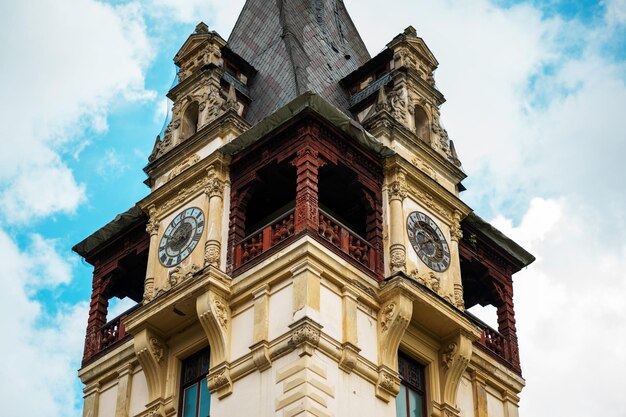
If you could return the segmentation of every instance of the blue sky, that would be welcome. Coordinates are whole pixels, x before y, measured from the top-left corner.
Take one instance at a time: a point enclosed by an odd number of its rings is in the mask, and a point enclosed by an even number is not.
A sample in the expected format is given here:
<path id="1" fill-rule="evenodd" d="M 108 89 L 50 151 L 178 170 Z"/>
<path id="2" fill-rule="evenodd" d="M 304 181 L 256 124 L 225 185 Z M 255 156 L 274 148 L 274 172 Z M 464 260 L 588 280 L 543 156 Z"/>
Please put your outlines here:
<path id="1" fill-rule="evenodd" d="M 477 212 L 526 246 L 538 257 L 536 264 L 516 276 L 516 303 L 523 367 L 529 384 L 523 395 L 521 416 L 547 416 L 552 395 L 594 397 L 592 402 L 563 407 L 563 414 L 575 417 L 589 415 L 621 416 L 616 368 L 626 372 L 626 310 L 625 306 L 626 230 L 623 155 L 626 149 L 622 124 L 626 108 L 626 1 L 530 1 L 388 0 L 384 9 L 374 0 L 344 0 L 372 55 L 408 25 L 414 25 L 440 61 L 436 82 L 449 101 L 442 107 L 442 119 L 455 143 L 468 177 L 463 197 Z M 0 3 L 0 50 L 5 58 L 0 64 L 1 123 L 5 130 L 0 161 L 0 249 L 4 266 L 0 278 L 4 291 L 0 296 L 3 334 L 14 334 L 16 343 L 0 347 L 0 356 L 14 359 L 0 364 L 5 382 L 0 383 L 0 400 L 12 404 L 30 384 L 12 363 L 27 362 L 42 378 L 34 388 L 43 393 L 40 402 L 6 415 L 79 416 L 80 385 L 75 376 L 81 354 L 92 269 L 71 252 L 71 247 L 147 194 L 142 170 L 165 118 L 165 96 L 175 74 L 172 57 L 201 19 L 226 39 L 244 1 L 190 0 L 129 1 L 61 0 L 44 3 L 32 0 Z M 582 376 L 602 381 L 584 390 L 573 382 Z M 611 357 L 610 364 L 598 364 L 596 357 Z M 40 359 L 48 364 L 43 370 L 36 365 Z M 606 340 L 600 347 L 591 337 Z"/>

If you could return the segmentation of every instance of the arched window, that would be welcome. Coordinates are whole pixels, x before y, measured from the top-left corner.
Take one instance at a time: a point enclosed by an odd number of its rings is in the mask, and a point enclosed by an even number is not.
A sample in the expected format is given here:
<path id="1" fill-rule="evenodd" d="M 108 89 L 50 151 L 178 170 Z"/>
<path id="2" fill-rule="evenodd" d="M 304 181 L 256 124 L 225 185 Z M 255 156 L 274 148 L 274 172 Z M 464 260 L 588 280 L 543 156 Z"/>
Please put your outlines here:
<path id="1" fill-rule="evenodd" d="M 189 138 L 197 132 L 199 112 L 199 106 L 197 102 L 191 102 L 186 109 L 183 117 L 182 126 L 182 140 Z"/>
<path id="2" fill-rule="evenodd" d="M 415 125 L 415 130 L 419 138 L 426 142 L 430 144 L 430 125 L 428 116 L 426 112 L 420 105 L 415 107 L 414 117 Z"/>

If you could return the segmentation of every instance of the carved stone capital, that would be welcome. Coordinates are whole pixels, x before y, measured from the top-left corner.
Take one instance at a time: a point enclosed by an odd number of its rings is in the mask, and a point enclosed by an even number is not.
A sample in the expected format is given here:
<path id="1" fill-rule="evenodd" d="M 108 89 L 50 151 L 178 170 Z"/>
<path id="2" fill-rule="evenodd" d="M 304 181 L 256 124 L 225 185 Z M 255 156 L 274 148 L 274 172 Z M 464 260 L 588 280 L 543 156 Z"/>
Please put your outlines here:
<path id="1" fill-rule="evenodd" d="M 216 268 L 220 268 L 221 244 L 218 240 L 211 240 L 206 243 L 205 248 L 205 253 L 204 257 L 205 265 L 210 265 Z"/>
<path id="2" fill-rule="evenodd" d="M 450 231 L 451 239 L 453 241 L 459 243 L 463 236 L 463 233 L 461 227 L 461 214 L 458 210 L 453 213 L 452 219 L 452 223 Z"/>
<path id="3" fill-rule="evenodd" d="M 149 216 L 149 220 L 146 226 L 146 231 L 150 236 L 152 238 L 157 236 L 159 229 L 160 225 L 160 221 L 157 216 L 157 212 L 155 206 L 153 205 L 148 208 Z"/>
<path id="4" fill-rule="evenodd" d="M 400 379 L 397 371 L 396 371 L 384 366 L 379 368 L 378 375 L 378 380 L 376 384 L 375 392 L 377 397 L 386 402 L 388 402 L 398 394 L 400 387 Z"/>
<path id="5" fill-rule="evenodd" d="M 299 349 L 300 356 L 309 355 L 307 356 L 312 356 L 320 341 L 321 330 L 322 326 L 319 324 L 306 317 L 290 325 L 292 331 L 291 338 L 288 343 L 292 349 Z"/>
<path id="6" fill-rule="evenodd" d="M 461 310 L 465 310 L 464 298 L 463 291 L 463 286 L 460 284 L 454 284 L 454 303 L 453 303 L 457 308 Z"/>
<path id="7" fill-rule="evenodd" d="M 390 202 L 396 200 L 402 201 L 408 196 L 406 178 L 404 173 L 399 173 L 396 178 L 396 180 L 392 182 L 389 186 L 388 190 L 389 198 Z"/>
<path id="8" fill-rule="evenodd" d="M 207 380 L 208 388 L 210 392 L 217 392 L 218 399 L 221 399 L 231 394 L 233 388 L 229 365 L 226 363 L 224 363 L 210 370 L 207 376 Z"/>
<path id="9" fill-rule="evenodd" d="M 391 270 L 392 274 L 398 272 L 402 271 L 406 271 L 406 250 L 404 246 L 405 245 L 397 244 L 391 246 L 390 253 L 390 258 Z"/>

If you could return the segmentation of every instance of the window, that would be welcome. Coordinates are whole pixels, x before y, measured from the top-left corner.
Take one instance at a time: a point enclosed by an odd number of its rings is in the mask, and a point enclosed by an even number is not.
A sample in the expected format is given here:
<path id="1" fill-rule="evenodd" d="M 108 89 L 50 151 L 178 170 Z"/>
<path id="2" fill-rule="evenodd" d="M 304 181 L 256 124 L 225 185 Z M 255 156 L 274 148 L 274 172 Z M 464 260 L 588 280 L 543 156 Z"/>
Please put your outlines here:
<path id="1" fill-rule="evenodd" d="M 197 132 L 199 115 L 199 106 L 197 102 L 191 102 L 186 109 L 183 117 L 182 132 L 182 140 L 187 139 L 193 135 Z"/>
<path id="2" fill-rule="evenodd" d="M 181 411 L 179 417 L 208 417 L 210 414 L 210 395 L 207 385 L 207 375 L 209 367 L 209 349 L 208 348 L 199 352 L 184 360 L 182 365 L 181 382 L 181 398 L 179 408 Z"/>
<path id="3" fill-rule="evenodd" d="M 415 107 L 414 121 L 415 119 L 415 130 L 419 138 L 426 142 L 430 144 L 430 125 L 428 116 L 426 112 L 420 105 Z"/>
<path id="4" fill-rule="evenodd" d="M 403 355 L 399 355 L 398 361 L 399 363 L 399 370 L 401 382 L 400 391 L 396 398 L 396 417 L 426 417 L 426 412 L 425 391 L 424 386 L 425 378 L 424 367 L 413 360 Z"/>

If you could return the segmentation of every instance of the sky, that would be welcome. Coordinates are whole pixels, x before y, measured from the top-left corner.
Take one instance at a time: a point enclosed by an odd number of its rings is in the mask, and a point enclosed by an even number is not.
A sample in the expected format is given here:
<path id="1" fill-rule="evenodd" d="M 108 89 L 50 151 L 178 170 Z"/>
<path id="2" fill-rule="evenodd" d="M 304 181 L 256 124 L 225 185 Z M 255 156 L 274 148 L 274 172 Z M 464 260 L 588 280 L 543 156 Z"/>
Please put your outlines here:
<path id="1" fill-rule="evenodd" d="M 626 0 L 582 1 L 548 0 L 386 0 L 343 0 L 372 55 L 411 24 L 441 62 L 436 74 L 437 85 L 449 101 L 442 106 L 442 119 L 455 145 L 468 177 L 463 199 L 480 215 L 534 254 L 538 261 L 515 275 L 515 303 L 523 371 L 527 385 L 522 394 L 521 417 L 601 415 L 605 417 L 626 417 L 622 375 L 626 370 L 626 207 L 625 131 L 621 123 L 626 116 Z M 147 194 L 142 169 L 164 122 L 167 105 L 165 95 L 175 76 L 173 56 L 200 20 L 227 39 L 244 0 L 110 0 L 24 0 L 0 2 L 0 125 L 6 127 L 0 152 L 0 332 L 0 402 L 5 416 L 76 417 L 81 415 L 81 385 L 77 378 L 86 324 L 92 269 L 69 249 Z M 128 302 L 113 303 L 110 315 L 126 310 Z M 488 310 L 477 312 L 488 319 L 495 313 Z"/>

